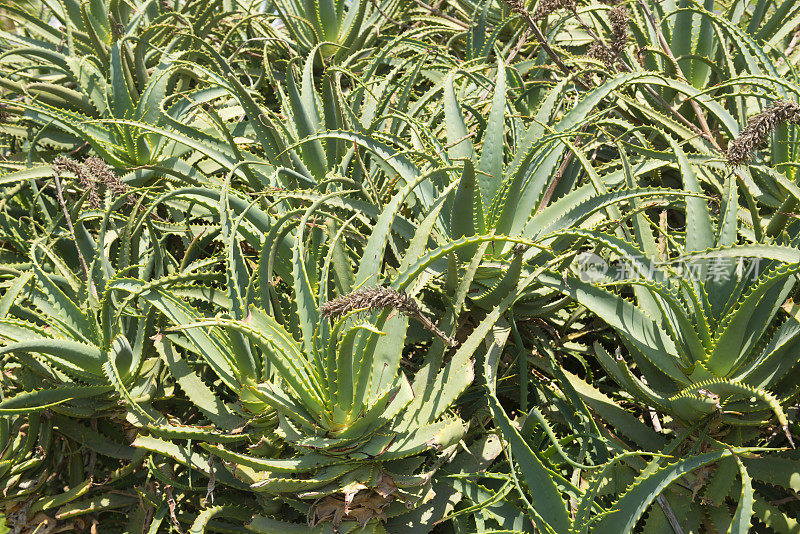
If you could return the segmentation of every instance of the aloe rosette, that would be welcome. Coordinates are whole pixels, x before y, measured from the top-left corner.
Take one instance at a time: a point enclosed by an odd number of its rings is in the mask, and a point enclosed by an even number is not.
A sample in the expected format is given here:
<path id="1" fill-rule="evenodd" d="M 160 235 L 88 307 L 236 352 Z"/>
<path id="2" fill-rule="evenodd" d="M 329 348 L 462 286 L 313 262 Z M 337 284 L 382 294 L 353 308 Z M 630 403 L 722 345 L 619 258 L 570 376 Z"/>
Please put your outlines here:
<path id="1" fill-rule="evenodd" d="M 435 326 L 410 295 L 403 294 L 426 266 L 442 256 L 425 256 L 424 264 L 413 263 L 432 228 L 425 224 L 411 247 L 401 275 L 382 288 L 363 284 L 380 277 L 381 261 L 400 201 L 414 186 L 398 192 L 398 199 L 379 217 L 361 258 L 349 275 L 340 269 L 349 269 L 352 262 L 341 245 L 342 231 L 332 232 L 324 241 L 307 240 L 305 230 L 314 214 L 326 201 L 321 199 L 303 213 L 296 231 L 288 235 L 292 242 L 292 306 L 275 306 L 281 296 L 271 287 L 265 301 L 257 303 L 254 285 L 260 274 L 249 269 L 242 256 L 238 235 L 245 220 L 231 209 L 233 193 L 224 189 L 218 204 L 226 264 L 226 312 L 208 318 L 168 288 L 168 279 L 149 282 L 121 276 L 109 283 L 106 289 L 129 304 L 156 307 L 169 323 L 156 338 L 155 345 L 182 390 L 213 426 L 171 424 L 143 413 L 138 422 L 146 432 L 133 444 L 161 455 L 174 456 L 174 440 L 189 439 L 201 445 L 207 454 L 222 459 L 227 473 L 215 473 L 217 482 L 286 502 L 307 517 L 310 523 L 370 524 L 414 522 L 408 512 L 431 506 L 433 477 L 452 458 L 468 426 L 450 407 L 473 379 L 473 353 L 479 340 L 458 348 L 445 363 L 442 358 L 455 342 Z M 400 368 L 406 344 L 409 315 L 437 331 L 438 336 L 424 355 L 422 367 L 412 382 Z M 221 398 L 186 362 L 202 359 L 228 393 Z M 328 285 L 321 280 L 335 280 L 342 285 L 339 301 L 328 297 Z M 320 305 L 347 302 L 327 318 L 321 316 Z M 375 289 L 357 297 L 348 290 L 360 284 Z M 265 516 L 253 522 L 253 528 L 276 521 Z M 262 302 L 271 302 L 272 313 L 267 312 Z"/>

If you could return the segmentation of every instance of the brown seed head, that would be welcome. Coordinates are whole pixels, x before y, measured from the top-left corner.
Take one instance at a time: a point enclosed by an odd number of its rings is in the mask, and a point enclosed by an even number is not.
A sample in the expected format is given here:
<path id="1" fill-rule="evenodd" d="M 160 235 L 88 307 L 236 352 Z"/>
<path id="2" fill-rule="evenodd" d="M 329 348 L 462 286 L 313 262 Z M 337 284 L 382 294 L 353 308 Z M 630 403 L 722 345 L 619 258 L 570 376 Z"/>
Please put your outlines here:
<path id="1" fill-rule="evenodd" d="M 746 126 L 740 134 L 728 147 L 726 158 L 729 165 L 734 166 L 747 164 L 752 157 L 752 152 L 765 141 L 776 126 L 783 123 L 789 123 L 800 124 L 800 106 L 788 100 L 779 99 L 773 102 L 773 105 L 760 113 L 749 118 Z"/>
<path id="2" fill-rule="evenodd" d="M 61 175 L 65 172 L 69 172 L 77 176 L 81 171 L 81 167 L 79 163 L 63 155 L 57 156 L 52 163 L 53 171 Z"/>
<path id="3" fill-rule="evenodd" d="M 391 308 L 409 317 L 414 318 L 421 322 L 424 326 L 451 346 L 455 346 L 457 342 L 443 332 L 429 319 L 423 314 L 416 302 L 406 294 L 387 287 L 369 287 L 360 289 L 322 304 L 320 310 L 323 317 L 335 319 L 353 312 Z"/>
<path id="4" fill-rule="evenodd" d="M 511 10 L 519 14 L 524 16 L 528 13 L 525 4 L 524 0 L 504 0 Z"/>
<path id="5" fill-rule="evenodd" d="M 576 9 L 576 5 L 574 0 L 540 0 L 533 15 L 533 20 L 538 21 L 543 19 L 552 13 L 560 9 L 568 9 L 574 12 Z"/>
<path id="6" fill-rule="evenodd" d="M 589 48 L 587 53 L 588 57 L 598 60 L 605 64 L 608 69 L 612 68 L 616 60 L 616 58 L 610 47 L 596 40 Z"/>
<path id="7" fill-rule="evenodd" d="M 626 7 L 621 5 L 612 9 L 609 13 L 609 18 L 611 25 L 611 37 L 609 45 L 596 41 L 589 48 L 587 55 L 603 62 L 610 70 L 618 60 L 624 51 L 628 41 L 629 36 L 628 31 L 629 15 Z"/>
<path id="8" fill-rule="evenodd" d="M 77 162 L 61 154 L 52 163 L 53 171 L 60 176 L 67 172 L 73 174 L 77 179 L 80 188 L 87 191 L 89 205 L 94 208 L 99 208 L 101 204 L 99 188 L 103 187 L 111 193 L 112 197 L 116 197 L 128 191 L 128 186 L 121 181 L 102 159 L 95 157 L 88 157 L 83 164 Z"/>
<path id="9" fill-rule="evenodd" d="M 105 188 L 111 192 L 113 197 L 116 197 L 127 192 L 130 188 L 119 179 L 116 175 L 101 158 L 95 157 L 89 157 L 84 162 L 84 167 L 88 175 L 92 177 L 97 183 L 102 184 Z"/>
<path id="10" fill-rule="evenodd" d="M 385 287 L 363 288 L 325 303 L 320 307 L 323 317 L 337 318 L 358 310 L 369 310 L 389 308 L 395 309 L 406 315 L 414 315 L 421 313 L 416 303 L 404 293 Z"/>
<path id="11" fill-rule="evenodd" d="M 627 9 L 624 5 L 620 5 L 609 11 L 609 17 L 612 27 L 612 37 L 610 47 L 617 58 L 624 50 L 628 41 L 628 32 L 629 14 Z"/>

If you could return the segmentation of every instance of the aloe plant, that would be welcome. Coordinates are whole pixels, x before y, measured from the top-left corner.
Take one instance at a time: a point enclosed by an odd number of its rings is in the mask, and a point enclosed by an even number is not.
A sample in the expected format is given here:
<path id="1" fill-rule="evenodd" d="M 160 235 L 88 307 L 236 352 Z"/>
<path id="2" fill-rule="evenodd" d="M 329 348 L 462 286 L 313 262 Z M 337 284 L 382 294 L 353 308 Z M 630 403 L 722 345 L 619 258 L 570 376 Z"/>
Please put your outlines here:
<path id="1" fill-rule="evenodd" d="M 105 393 L 112 393 L 117 386 L 125 395 L 146 396 L 154 390 L 158 367 L 144 361 L 143 354 L 149 342 L 146 334 L 153 323 L 146 310 L 141 322 L 133 318 L 110 314 L 99 315 L 106 284 L 115 276 L 118 269 L 130 271 L 134 262 L 151 260 L 155 251 L 143 234 L 142 221 L 135 209 L 127 218 L 113 212 L 128 205 L 134 190 L 112 191 L 117 179 L 99 159 L 85 167 L 65 159 L 52 181 L 57 199 L 50 204 L 50 235 L 29 237 L 31 243 L 17 243 L 28 248 L 29 270 L 18 270 L 24 265 L 8 266 L 6 274 L 12 282 L 3 297 L 3 354 L 14 354 L 25 370 L 18 378 L 29 392 L 4 399 L 10 413 L 20 413 L 27 408 L 43 409 L 57 406 L 65 402 L 72 404 L 77 413 L 93 413 L 113 406 L 115 400 L 107 404 L 96 402 Z M 83 186 L 82 202 L 94 193 L 99 204 L 98 188 L 106 188 L 105 210 L 96 205 L 94 215 L 86 219 L 73 219 L 82 201 L 69 210 L 64 200 L 64 189 L 72 190 L 73 185 L 78 189 Z M 116 247 L 119 253 L 114 262 L 103 253 L 106 247 Z M 88 231 L 92 218 L 99 219 L 98 232 L 94 235 Z M 40 379 L 49 382 L 53 389 L 38 389 Z M 74 184 L 70 184 L 68 175 L 77 175 Z M 97 397 L 93 402 L 80 401 L 90 396 Z"/>
<path id="2" fill-rule="evenodd" d="M 19 143 L 28 145 L 31 152 L 42 151 L 44 157 L 54 157 L 52 147 L 79 152 L 88 147 L 110 164 L 119 169 L 148 167 L 148 170 L 137 170 L 125 179 L 139 185 L 153 182 L 153 175 L 179 175 L 190 181 L 201 181 L 197 172 L 180 158 L 187 153 L 186 148 L 163 135 L 142 129 L 124 121 L 134 121 L 169 130 L 170 126 L 196 120 L 193 107 L 209 97 L 201 93 L 190 93 L 182 100 L 167 102 L 169 85 L 183 82 L 175 74 L 175 64 L 181 54 L 158 54 L 160 47 L 173 48 L 178 41 L 169 42 L 159 37 L 157 30 L 145 34 L 133 50 L 125 40 L 114 41 L 106 47 L 108 58 L 105 64 L 92 54 L 82 57 L 73 49 L 59 50 L 46 40 L 30 42 L 24 40 L 7 38 L 5 57 L 21 60 L 17 64 L 36 62 L 39 72 L 34 75 L 20 76 L 15 72 L 7 72 L 0 76 L 0 84 L 11 90 L 4 102 L 10 116 L 18 120 L 3 125 L 3 132 L 20 138 Z M 32 143 L 24 126 L 29 120 L 40 129 Z M 202 131 L 204 124 L 198 124 L 194 127 Z"/>
<path id="3" fill-rule="evenodd" d="M 465 422 L 448 409 L 473 379 L 472 353 L 479 339 L 459 347 L 440 370 L 445 351 L 454 341 L 435 327 L 410 297 L 397 292 L 409 287 L 423 266 L 410 261 L 417 256 L 410 250 L 404 273 L 384 288 L 349 295 L 349 289 L 380 278 L 382 257 L 398 207 L 416 184 L 411 184 L 398 194 L 379 218 L 360 260 L 353 261 L 341 245 L 343 229 L 324 236 L 313 229 L 307 239 L 305 229 L 324 199 L 304 211 L 293 237 L 292 272 L 294 307 L 274 307 L 272 315 L 256 304 L 250 283 L 259 273 L 251 273 L 243 259 L 237 236 L 245 214 L 235 217 L 228 194 L 221 195 L 218 206 L 226 254 L 227 314 L 206 318 L 165 287 L 168 280 L 151 282 L 121 277 L 107 284 L 109 295 L 127 295 L 124 301 L 157 308 L 171 323 L 155 343 L 187 397 L 219 428 L 211 431 L 201 425 L 175 426 L 143 413 L 139 421 L 152 435 L 138 437 L 134 445 L 169 456 L 174 445 L 165 439 L 189 438 L 225 463 L 230 485 L 257 493 L 277 496 L 307 515 L 312 523 L 357 521 L 361 523 L 402 522 L 409 509 L 424 506 L 436 471 L 455 453 L 465 431 Z M 413 383 L 400 370 L 410 315 L 440 334 L 428 351 Z M 202 358 L 234 398 L 233 404 L 222 400 L 189 369 L 186 362 Z M 423 224 L 411 247 L 420 252 L 432 227 Z M 262 456 L 239 448 L 241 440 L 263 444 Z M 328 279 L 337 281 L 339 299 L 329 299 Z M 252 528 L 267 523 L 267 519 L 255 519 Z M 370 311 L 369 322 L 357 317 Z M 282 299 L 277 293 L 265 302 Z M 330 319 L 322 318 L 320 305 Z"/>
<path id="4" fill-rule="evenodd" d="M 104 286 L 121 269 L 131 271 L 130 262 L 153 260 L 154 247 L 148 245 L 141 228 L 136 230 L 137 212 L 127 217 L 114 213 L 127 205 L 131 190 L 119 198 L 108 193 L 104 210 L 97 208 L 91 216 L 75 219 L 70 233 L 63 219 L 74 217 L 77 211 L 63 211 L 58 202 L 33 204 L 33 211 L 51 208 L 49 233 L 20 245 L 28 248 L 18 251 L 28 264 L 6 264 L 3 275 L 9 284 L 2 298 L 0 329 L 4 367 L 2 410 L 5 448 L 3 473 L 4 505 L 9 524 L 16 527 L 54 521 L 51 514 L 78 525 L 87 514 L 130 508 L 138 500 L 125 493 L 104 499 L 93 490 L 93 483 L 101 478 L 113 487 L 140 468 L 144 455 L 129 445 L 132 428 L 120 403 L 139 402 L 158 396 L 163 367 L 151 355 L 150 333 L 156 314 L 146 311 L 142 317 L 101 314 Z M 102 252 L 108 247 L 119 250 L 113 261 Z M 66 172 L 62 177 L 64 189 L 73 190 Z M 95 221 L 100 221 L 98 234 L 89 233 Z M 37 228 L 20 226 L 22 232 Z"/>
<path id="5" fill-rule="evenodd" d="M 780 382 L 792 372 L 792 362 L 784 360 L 776 372 L 776 362 L 781 361 L 780 350 L 793 342 L 793 323 L 777 318 L 794 285 L 792 264 L 797 253 L 792 245 L 767 247 L 736 245 L 738 221 L 735 180 L 729 175 L 723 211 L 718 222 L 714 223 L 706 202 L 700 198 L 688 200 L 685 243 L 672 243 L 660 250 L 644 215 L 633 215 L 633 230 L 627 240 L 591 231 L 572 233 L 616 253 L 629 264 L 636 279 L 620 281 L 631 285 L 637 300 L 635 305 L 609 290 L 593 286 L 590 282 L 570 278 L 562 282 L 551 281 L 550 285 L 571 296 L 597 313 L 619 332 L 646 381 L 632 375 L 626 366 L 619 364 L 600 346 L 596 346 L 598 362 L 636 397 L 689 422 L 719 412 L 725 422 L 733 424 L 761 420 L 766 410 L 774 413 L 790 441 L 786 417 L 781 407 L 794 393 L 791 389 L 783 390 Z M 765 260 L 759 270 L 745 275 L 738 273 L 736 259 L 748 257 Z M 759 401 L 758 406 L 731 408 L 736 415 L 726 415 L 725 403 L 755 396 Z M 683 167 L 687 189 L 697 187 L 696 178 L 687 163 Z M 675 266 L 684 267 L 684 273 L 677 273 Z M 664 272 L 655 266 L 664 263 Z M 783 327 L 775 331 L 774 324 Z"/>
<path id="6" fill-rule="evenodd" d="M 241 0 L 48 1 L 0 6 L 0 418 L 0 504 L 13 530 L 83 530 L 142 532 L 699 532 L 796 531 L 797 456 L 794 451 L 796 383 L 798 222 L 796 177 L 798 8 L 790 1 L 736 3 L 643 0 L 614 6 L 597 2 L 465 0 L 453 2 Z M 608 279 L 576 276 L 568 267 L 576 257 L 623 271 L 627 275 Z M 739 276 L 735 267 L 759 261 L 759 276 Z"/>
<path id="7" fill-rule="evenodd" d="M 545 284 L 571 297 L 603 319 L 617 332 L 626 351 L 617 346 L 615 358 L 601 342 L 594 342 L 594 352 L 600 365 L 630 397 L 660 417 L 664 428 L 705 424 L 712 448 L 722 446 L 713 435 L 726 436 L 725 443 L 744 444 L 759 438 L 758 426 L 773 417 L 788 446 L 794 445 L 785 408 L 797 394 L 793 386 L 796 364 L 787 354 L 796 341 L 797 324 L 794 318 L 781 317 L 783 304 L 794 287 L 794 267 L 797 250 L 792 246 L 737 245 L 736 185 L 732 177 L 727 178 L 726 207 L 715 224 L 704 199 L 688 199 L 685 242 L 672 241 L 660 249 L 644 215 L 633 215 L 633 229 L 625 239 L 591 230 L 566 232 L 581 242 L 590 244 L 607 259 L 606 250 L 622 260 L 631 274 L 619 280 L 593 281 L 566 275 L 543 280 Z M 706 491 L 712 502 L 722 502 L 737 474 L 735 462 L 718 463 L 718 471 Z M 744 258 L 760 260 L 761 271 L 736 274 Z M 742 463 L 739 470 L 744 490 L 752 494 L 748 472 Z M 614 290 L 627 286 L 635 297 L 634 303 Z M 761 498 L 756 510 L 763 520 L 770 515 Z M 719 511 L 721 524 L 735 523 L 737 519 Z M 689 165 L 683 167 L 688 190 L 693 187 Z M 603 416 L 617 417 L 602 409 Z M 679 273 L 675 265 L 685 266 Z"/>
<path id="8" fill-rule="evenodd" d="M 281 23 L 277 31 L 288 36 L 292 47 L 297 54 L 306 55 L 319 45 L 325 57 L 333 56 L 340 59 L 355 51 L 373 46 L 380 26 L 390 24 L 405 24 L 396 22 L 393 17 L 399 13 L 401 3 L 396 0 L 383 0 L 373 3 L 361 0 L 350 3 L 339 0 L 327 0 L 312 2 L 301 0 L 280 0 L 272 4 Z"/>

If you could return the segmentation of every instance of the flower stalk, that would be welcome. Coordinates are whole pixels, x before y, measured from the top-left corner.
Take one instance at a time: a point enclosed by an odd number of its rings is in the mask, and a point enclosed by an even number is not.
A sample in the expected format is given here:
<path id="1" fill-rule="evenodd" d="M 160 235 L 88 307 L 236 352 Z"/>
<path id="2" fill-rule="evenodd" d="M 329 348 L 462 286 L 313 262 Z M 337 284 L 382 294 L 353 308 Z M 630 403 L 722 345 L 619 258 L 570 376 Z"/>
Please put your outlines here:
<path id="1" fill-rule="evenodd" d="M 323 316 L 331 319 L 335 319 L 353 312 L 382 309 L 388 308 L 393 309 L 406 316 L 417 320 L 427 329 L 440 338 L 450 347 L 454 347 L 458 344 L 456 340 L 446 334 L 422 312 L 415 300 L 403 292 L 384 287 L 370 287 L 361 289 L 322 304 L 320 310 Z"/>

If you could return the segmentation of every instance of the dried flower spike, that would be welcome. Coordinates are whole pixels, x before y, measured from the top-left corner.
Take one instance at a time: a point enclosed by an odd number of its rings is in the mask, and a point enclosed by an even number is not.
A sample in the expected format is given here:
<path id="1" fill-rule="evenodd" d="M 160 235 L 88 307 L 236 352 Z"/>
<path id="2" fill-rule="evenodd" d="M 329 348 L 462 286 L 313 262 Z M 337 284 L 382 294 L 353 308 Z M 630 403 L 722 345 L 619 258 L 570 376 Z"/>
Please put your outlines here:
<path id="1" fill-rule="evenodd" d="M 607 68 L 611 69 L 618 60 L 624 51 L 628 41 L 629 36 L 628 31 L 629 15 L 626 7 L 621 5 L 614 8 L 609 12 L 609 18 L 611 25 L 611 37 L 610 44 L 607 45 L 598 41 L 594 42 L 589 49 L 588 56 L 599 60 L 605 64 Z"/>
<path id="2" fill-rule="evenodd" d="M 539 21 L 545 18 L 552 13 L 560 9 L 568 9 L 574 12 L 576 9 L 576 5 L 574 0 L 540 0 L 532 17 L 534 21 Z M 515 11 L 519 12 L 516 8 Z"/>
<path id="3" fill-rule="evenodd" d="M 609 17 L 612 27 L 612 38 L 610 47 L 617 57 L 623 52 L 628 41 L 628 34 L 629 14 L 627 9 L 623 4 L 612 9 L 609 13 Z"/>
<path id="4" fill-rule="evenodd" d="M 529 14 L 525 5 L 525 0 L 504 0 L 506 4 L 512 11 L 518 14 L 525 16 Z"/>
<path id="5" fill-rule="evenodd" d="M 53 160 L 52 165 L 53 171 L 60 175 L 67 171 L 77 176 L 81 171 L 81 165 L 77 162 L 63 155 L 60 155 Z"/>
<path id="6" fill-rule="evenodd" d="M 115 198 L 127 192 L 129 188 L 125 183 L 121 181 L 102 159 L 97 157 L 89 157 L 84 162 L 84 167 L 89 175 L 95 179 L 97 183 L 102 184 L 112 195 Z"/>
<path id="7" fill-rule="evenodd" d="M 598 41 L 594 41 L 587 52 L 588 57 L 598 60 L 605 64 L 607 68 L 611 68 L 615 62 L 616 59 L 609 47 Z"/>
<path id="8" fill-rule="evenodd" d="M 323 317 L 332 318 L 338 318 L 355 311 L 391 308 L 409 317 L 414 318 L 421 322 L 423 326 L 436 335 L 452 347 L 457 345 L 456 340 L 444 333 L 428 318 L 424 315 L 415 301 L 405 293 L 384 287 L 361 288 L 347 295 L 342 296 L 321 305 L 320 310 Z"/>
<path id="9" fill-rule="evenodd" d="M 128 192 L 128 186 L 121 181 L 102 159 L 95 157 L 90 157 L 82 164 L 62 155 L 56 158 L 52 164 L 53 171 L 59 175 L 68 172 L 74 175 L 78 180 L 80 188 L 88 192 L 88 200 L 90 207 L 99 208 L 101 204 L 98 186 L 102 186 L 115 197 Z"/>
<path id="10" fill-rule="evenodd" d="M 788 123 L 800 124 L 800 106 L 788 100 L 779 99 L 773 102 L 773 105 L 760 113 L 749 118 L 746 126 L 737 138 L 729 145 L 726 155 L 728 164 L 734 166 L 747 164 L 752 157 L 752 153 L 758 146 L 762 145 L 776 126 L 783 123 Z"/>

